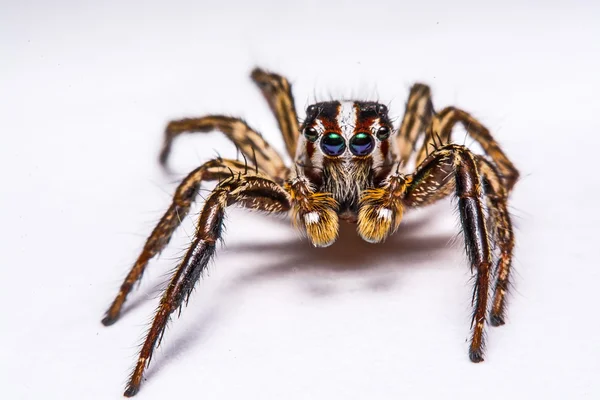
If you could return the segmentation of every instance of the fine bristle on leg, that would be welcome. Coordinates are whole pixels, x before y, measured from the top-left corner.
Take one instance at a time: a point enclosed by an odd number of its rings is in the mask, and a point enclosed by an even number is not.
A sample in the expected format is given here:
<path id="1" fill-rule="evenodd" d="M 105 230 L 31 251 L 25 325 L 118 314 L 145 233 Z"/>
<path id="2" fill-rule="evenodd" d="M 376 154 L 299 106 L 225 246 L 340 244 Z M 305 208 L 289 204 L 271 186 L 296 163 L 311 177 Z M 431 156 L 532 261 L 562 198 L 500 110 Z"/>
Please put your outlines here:
<path id="1" fill-rule="evenodd" d="M 258 86 L 263 94 L 276 118 L 285 142 L 287 151 L 291 159 L 295 157 L 296 148 L 299 132 L 299 127 L 297 114 L 291 89 L 291 85 L 285 77 L 277 74 L 267 72 L 259 68 L 255 68 L 251 74 L 251 78 Z"/>
<path id="2" fill-rule="evenodd" d="M 492 261 L 492 252 L 484 213 L 482 185 L 474 155 L 466 147 L 455 145 L 446 145 L 435 151 L 420 165 L 412 176 L 412 183 L 407 189 L 404 201 L 407 206 L 414 207 L 429 203 L 431 197 L 439 198 L 439 191 L 449 187 L 448 179 L 452 179 L 463 229 L 466 251 L 470 261 L 472 271 L 476 274 L 473 301 L 474 310 L 473 314 L 471 343 L 469 350 L 469 358 L 474 362 L 483 362 L 484 336 L 490 281 L 490 272 Z"/>
<path id="3" fill-rule="evenodd" d="M 240 119 L 219 115 L 211 115 L 199 118 L 189 118 L 172 121 L 166 126 L 164 143 L 160 155 L 160 163 L 165 165 L 171 152 L 172 144 L 176 137 L 184 133 L 192 133 L 216 131 L 222 131 L 227 138 L 231 140 L 244 156 L 249 163 L 254 164 L 276 181 L 282 181 L 287 173 L 287 168 L 278 152 L 257 132 L 250 127 L 246 122 Z"/>
<path id="4" fill-rule="evenodd" d="M 271 180 L 255 176 L 233 176 L 224 180 L 214 189 L 204 205 L 200 216 L 197 230 L 193 241 L 170 281 L 162 296 L 161 301 L 139 355 L 138 360 L 123 394 L 129 398 L 138 392 L 144 372 L 173 312 L 182 307 L 189 297 L 193 289 L 215 252 L 216 243 L 221 237 L 225 209 L 228 205 L 235 204 L 266 212 L 283 212 L 288 211 L 290 206 L 288 194 L 281 187 Z"/>
<path id="5" fill-rule="evenodd" d="M 514 246 L 514 235 L 511 221 L 507 206 L 507 195 L 502 185 L 502 181 L 498 173 L 490 162 L 480 157 L 478 160 L 478 166 L 483 178 L 486 198 L 496 245 L 498 246 L 500 252 L 496 268 L 496 280 L 490 318 L 491 325 L 496 326 L 502 326 L 505 322 L 506 296 L 509 288 L 512 259 L 512 253 Z"/>
<path id="6" fill-rule="evenodd" d="M 148 238 L 141 253 L 123 282 L 117 295 L 103 318 L 102 323 L 106 326 L 112 325 L 118 319 L 127 296 L 133 288 L 134 284 L 141 278 L 149 261 L 161 252 L 168 244 L 172 235 L 182 221 L 186 217 L 203 181 L 213 181 L 227 178 L 233 173 L 247 174 L 249 172 L 254 173 L 253 169 L 248 172 L 248 167 L 239 161 L 218 159 L 209 161 L 193 171 L 181 182 L 174 194 L 172 203 Z"/>

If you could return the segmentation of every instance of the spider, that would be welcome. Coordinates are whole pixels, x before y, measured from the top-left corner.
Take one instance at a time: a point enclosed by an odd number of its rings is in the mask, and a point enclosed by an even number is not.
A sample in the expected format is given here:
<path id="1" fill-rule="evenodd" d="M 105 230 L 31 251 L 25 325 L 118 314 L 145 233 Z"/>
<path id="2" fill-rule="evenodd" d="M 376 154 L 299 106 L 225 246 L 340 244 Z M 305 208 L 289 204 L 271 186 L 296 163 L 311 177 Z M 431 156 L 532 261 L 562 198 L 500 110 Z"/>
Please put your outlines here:
<path id="1" fill-rule="evenodd" d="M 412 86 L 401 125 L 396 131 L 389 118 L 387 105 L 368 101 L 334 101 L 320 102 L 307 107 L 305 120 L 299 125 L 290 83 L 282 76 L 256 68 L 250 76 L 261 90 L 276 118 L 289 155 L 295 161 L 292 168 L 286 166 L 280 154 L 242 119 L 216 115 L 171 121 L 167 126 L 159 162 L 164 166 L 167 162 L 173 142 L 180 134 L 219 130 L 236 145 L 245 161 L 217 158 L 209 161 L 192 171 L 177 187 L 172 203 L 151 234 L 102 321 L 107 327 L 118 319 L 127 296 L 142 275 L 149 261 L 165 248 L 182 219 L 187 215 L 203 181 L 219 181 L 206 199 L 192 243 L 170 279 L 123 395 L 130 397 L 138 392 L 144 372 L 173 312 L 181 309 L 215 252 L 216 243 L 221 237 L 226 207 L 233 205 L 269 213 L 290 213 L 293 221 L 315 247 L 329 246 L 337 239 L 340 220 L 356 224 L 358 236 L 371 243 L 380 243 L 397 230 L 406 209 L 425 206 L 450 195 L 456 196 L 468 259 L 475 276 L 469 357 L 474 364 L 483 361 L 484 333 L 491 280 L 495 277 L 489 321 L 494 326 L 504 325 L 505 316 L 505 296 L 508 288 L 514 239 L 507 203 L 508 196 L 519 176 L 518 172 L 484 126 L 468 113 L 455 107 L 448 107 L 439 112 L 434 111 L 428 86 L 418 83 Z M 484 155 L 475 154 L 466 147 L 452 142 L 452 129 L 459 122 L 482 147 Z M 404 169 L 413 158 L 417 168 L 411 173 Z M 416 143 L 421 140 L 423 144 L 417 149 Z M 492 262 L 497 251 L 497 263 Z"/>

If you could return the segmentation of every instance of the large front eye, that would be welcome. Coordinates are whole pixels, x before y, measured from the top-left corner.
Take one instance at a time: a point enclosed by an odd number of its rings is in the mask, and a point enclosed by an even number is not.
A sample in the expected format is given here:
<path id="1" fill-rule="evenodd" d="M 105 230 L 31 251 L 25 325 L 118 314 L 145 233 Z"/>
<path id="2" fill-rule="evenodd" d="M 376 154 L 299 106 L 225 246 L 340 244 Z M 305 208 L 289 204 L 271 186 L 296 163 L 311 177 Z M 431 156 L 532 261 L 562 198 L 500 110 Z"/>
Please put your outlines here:
<path id="1" fill-rule="evenodd" d="M 315 142 L 317 140 L 318 136 L 318 133 L 315 128 L 309 127 L 304 130 L 304 134 L 305 138 L 311 142 Z"/>
<path id="2" fill-rule="evenodd" d="M 368 133 L 360 132 L 353 136 L 350 140 L 350 149 L 353 154 L 359 156 L 363 156 L 367 155 L 371 153 L 374 147 L 374 140 L 372 136 Z"/>
<path id="3" fill-rule="evenodd" d="M 345 151 L 346 145 L 344 138 L 340 135 L 334 132 L 328 132 L 321 140 L 321 148 L 324 153 L 329 156 L 339 156 Z"/>

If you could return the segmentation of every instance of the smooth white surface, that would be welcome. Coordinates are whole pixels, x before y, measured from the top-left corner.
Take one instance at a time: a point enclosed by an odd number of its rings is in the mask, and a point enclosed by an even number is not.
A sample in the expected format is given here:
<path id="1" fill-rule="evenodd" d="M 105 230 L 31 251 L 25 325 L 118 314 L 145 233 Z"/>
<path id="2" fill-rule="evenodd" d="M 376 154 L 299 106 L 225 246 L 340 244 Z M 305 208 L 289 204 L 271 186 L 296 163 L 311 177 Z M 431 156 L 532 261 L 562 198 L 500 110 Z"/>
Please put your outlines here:
<path id="1" fill-rule="evenodd" d="M 400 119 L 410 83 L 423 80 L 432 86 L 436 108 L 454 104 L 468 110 L 488 125 L 523 174 L 510 203 L 517 234 L 514 282 L 506 327 L 488 329 L 487 361 L 477 366 L 467 360 L 471 285 L 455 212 L 449 201 L 407 216 L 398 235 L 382 246 L 363 243 L 348 226 L 330 249 L 313 249 L 284 221 L 233 209 L 229 214 L 225 244 L 179 320 L 173 320 L 149 369 L 137 399 L 193 398 L 214 399 L 507 399 L 526 398 L 561 399 L 600 398 L 600 325 L 598 317 L 598 137 L 600 49 L 599 8 L 591 2 L 539 2 L 542 6 L 476 2 L 294 3 L 255 1 L 243 5 L 224 2 L 154 4 L 150 2 L 3 2 L 0 15 L 0 175 L 1 323 L 0 373 L 3 399 L 119 399 L 163 284 L 189 242 L 195 221 L 191 217 L 158 261 L 152 262 L 139 290 L 132 294 L 121 321 L 107 329 L 99 321 L 151 229 L 168 205 L 177 180 L 193 167 L 219 153 L 235 157 L 235 149 L 218 133 L 183 138 L 176 143 L 171 175 L 163 173 L 156 162 L 164 125 L 170 119 L 216 112 L 243 116 L 279 150 L 284 150 L 274 119 L 247 74 L 257 64 L 290 77 L 300 112 L 316 98 L 379 98 Z"/>

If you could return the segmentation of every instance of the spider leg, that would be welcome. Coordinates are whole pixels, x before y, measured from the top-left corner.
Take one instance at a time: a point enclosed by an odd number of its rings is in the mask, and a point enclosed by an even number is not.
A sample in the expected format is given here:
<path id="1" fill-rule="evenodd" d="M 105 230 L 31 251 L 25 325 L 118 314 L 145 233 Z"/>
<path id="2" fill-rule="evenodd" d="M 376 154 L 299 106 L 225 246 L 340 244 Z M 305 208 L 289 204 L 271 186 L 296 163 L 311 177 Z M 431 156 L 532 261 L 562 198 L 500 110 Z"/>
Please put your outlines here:
<path id="1" fill-rule="evenodd" d="M 260 134 L 248 126 L 246 122 L 238 118 L 234 118 L 220 115 L 211 115 L 198 118 L 188 118 L 169 122 L 166 128 L 164 143 L 160 155 L 160 160 L 161 164 L 165 165 L 168 159 L 174 139 L 181 134 L 185 133 L 208 132 L 215 130 L 222 131 L 239 149 L 249 162 L 254 162 L 271 177 L 277 181 L 282 182 L 287 172 L 287 168 L 278 152 L 270 146 Z"/>
<path id="2" fill-rule="evenodd" d="M 367 189 L 362 192 L 359 207 L 357 231 L 362 238 L 371 243 L 378 243 L 384 241 L 387 237 L 395 232 L 399 226 L 403 215 L 403 208 L 402 199 L 408 186 L 411 182 L 411 178 L 399 173 L 391 175 L 382 183 L 381 187 Z"/>
<path id="3" fill-rule="evenodd" d="M 330 193 L 315 192 L 313 187 L 306 177 L 296 177 L 285 183 L 285 188 L 292 200 L 292 220 L 296 227 L 306 234 L 314 247 L 326 247 L 332 244 L 337 238 L 339 229 L 338 204 Z"/>
<path id="4" fill-rule="evenodd" d="M 418 83 L 412 86 L 410 91 L 409 98 L 407 102 L 404 116 L 398 132 L 397 141 L 400 157 L 401 165 L 406 165 L 415 150 L 416 143 L 421 134 L 425 132 L 431 121 L 434 112 L 431 97 L 431 92 L 429 86 Z"/>
<path id="5" fill-rule="evenodd" d="M 160 304 L 142 348 L 136 365 L 125 390 L 124 395 L 130 397 L 138 392 L 144 371 L 150 361 L 155 347 L 159 342 L 172 313 L 181 308 L 183 303 L 187 301 L 193 289 L 215 252 L 216 242 L 221 239 L 222 227 L 226 206 L 234 204 L 240 205 L 244 207 L 267 212 L 284 212 L 290 208 L 289 197 L 282 187 L 271 180 L 255 176 L 233 176 L 221 182 L 212 192 L 206 201 L 199 218 L 199 223 L 193 241 L 170 281 L 162 296 Z"/>
<path id="6" fill-rule="evenodd" d="M 518 171 L 502 150 L 498 144 L 494 139 L 487 128 L 476 119 L 466 112 L 454 107 L 448 107 L 434 115 L 428 128 L 426 137 L 417 157 L 417 166 L 423 161 L 431 150 L 445 144 L 451 143 L 451 133 L 453 128 L 457 123 L 461 123 L 467 131 L 469 135 L 481 145 L 485 153 L 490 156 L 494 164 L 498 169 L 500 175 L 508 192 L 510 192 L 519 177 Z"/>
<path id="7" fill-rule="evenodd" d="M 474 308 L 472 324 L 472 334 L 469 355 L 472 362 L 483 362 L 484 338 L 484 331 L 490 282 L 490 269 L 492 262 L 492 250 L 485 217 L 484 206 L 482 202 L 483 186 L 477 166 L 476 156 L 465 147 L 457 145 L 446 145 L 433 152 L 423 163 L 419 165 L 412 177 L 412 183 L 408 186 L 404 199 L 405 205 L 409 207 L 417 207 L 428 203 L 430 197 L 439 197 L 438 190 L 444 190 L 451 180 L 457 197 L 466 250 L 470 261 L 472 271 L 476 271 L 475 287 L 473 296 Z"/>
<path id="8" fill-rule="evenodd" d="M 493 225 L 495 242 L 500 251 L 500 256 L 497 263 L 496 270 L 496 281 L 491 311 L 490 321 L 493 326 L 499 326 L 505 324 L 505 310 L 506 306 L 505 297 L 510 281 L 510 273 L 512 261 L 512 253 L 514 246 L 514 234 L 512 228 L 512 224 L 507 207 L 507 195 L 505 191 L 499 174 L 491 163 L 483 158 L 477 157 L 478 167 L 483 179 L 483 185 L 491 221 Z"/>
<path id="9" fill-rule="evenodd" d="M 291 85 L 286 78 L 277 74 L 267 72 L 259 68 L 255 68 L 251 74 L 251 78 L 259 87 L 268 103 L 276 118 L 285 142 L 287 151 L 291 158 L 295 158 L 296 149 L 299 132 L 299 125 L 293 97 L 291 90 Z"/>
<path id="10" fill-rule="evenodd" d="M 117 321 L 127 296 L 135 284 L 141 277 L 149 261 L 163 250 L 169 242 L 173 233 L 188 213 L 192 203 L 198 193 L 202 181 L 224 180 L 235 173 L 255 173 L 254 169 L 249 170 L 245 164 L 237 161 L 216 159 L 207 162 L 190 173 L 180 184 L 174 194 L 172 203 L 148 238 L 141 253 L 123 282 L 118 293 L 102 321 L 103 325 L 110 325 Z"/>

